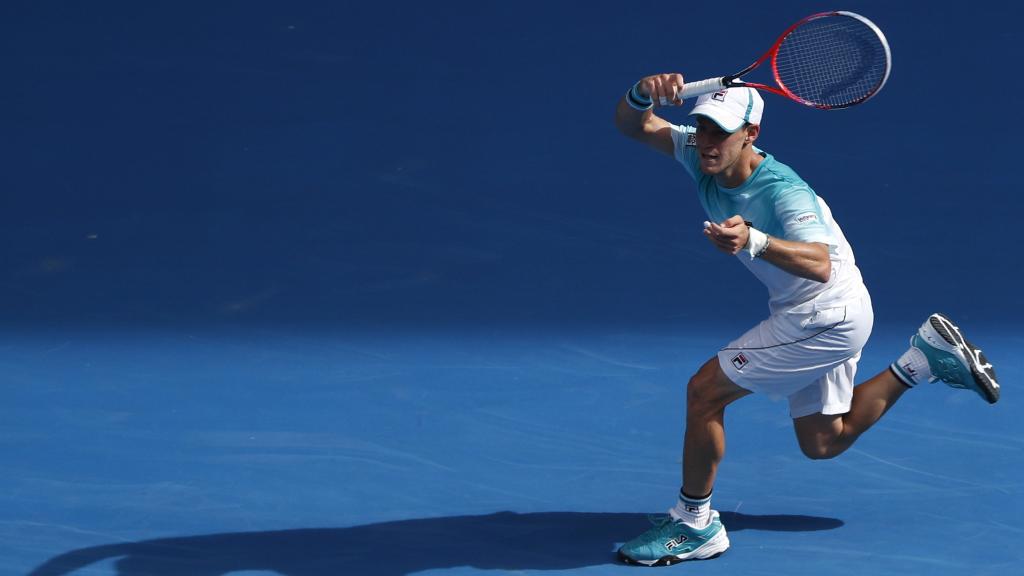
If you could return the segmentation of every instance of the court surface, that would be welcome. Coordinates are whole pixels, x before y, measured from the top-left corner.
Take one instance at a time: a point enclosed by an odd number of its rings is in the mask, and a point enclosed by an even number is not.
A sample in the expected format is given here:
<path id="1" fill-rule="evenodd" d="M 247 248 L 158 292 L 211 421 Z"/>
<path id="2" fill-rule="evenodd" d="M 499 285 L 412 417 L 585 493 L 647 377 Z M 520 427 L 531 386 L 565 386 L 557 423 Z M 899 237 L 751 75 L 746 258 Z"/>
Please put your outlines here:
<path id="1" fill-rule="evenodd" d="M 704 4 L 524 1 L 477 4 L 188 2 L 162 7 L 136 3 L 7 3 L 5 40 L 0 236 L 0 576 L 272 576 L 530 574 L 625 574 L 646 571 L 617 564 L 613 550 L 673 504 L 678 490 L 686 380 L 716 350 L 765 315 L 765 292 L 738 263 L 710 248 L 700 235 L 703 214 L 681 167 L 622 138 L 611 123 L 615 102 L 641 74 L 677 70 L 703 78 L 744 66 L 793 20 L 826 7 L 815 2 Z M 1016 258 L 1022 202 L 1017 180 L 1014 95 L 1024 87 L 1013 74 L 1018 8 L 993 1 L 939 12 L 927 4 L 860 1 L 841 6 L 873 18 L 891 39 L 895 71 L 880 96 L 851 110 L 825 114 L 768 95 L 760 145 L 801 174 L 829 204 L 853 246 L 875 303 L 876 327 L 859 366 L 862 379 L 886 368 L 929 312 L 947 312 L 993 360 L 1004 391 L 997 406 L 937 384 L 912 391 L 847 453 L 831 461 L 809 461 L 798 450 L 784 401 L 746 397 L 727 411 L 728 448 L 713 498 L 733 545 L 720 559 L 656 569 L 659 574 L 1015 575 L 1024 561 L 1024 434 L 1020 430 L 1023 334 Z M 965 69 L 1002 81 L 997 89 L 923 89 Z M 747 27 L 741 37 L 722 36 L 740 13 Z"/>
<path id="2" fill-rule="evenodd" d="M 283 574 L 287 575 L 533 572 L 608 574 L 637 571 L 614 562 L 613 546 L 645 529 L 647 513 L 665 512 L 677 491 L 684 380 L 702 357 L 692 352 L 721 336 L 713 330 L 681 333 L 590 332 L 534 334 L 458 333 L 353 336 L 281 332 L 229 333 L 74 333 L 3 336 L 4 370 L 15 386 L 2 427 L 6 472 L 0 482 L 3 512 L 0 573 L 158 575 Z M 934 386 L 908 393 L 879 426 L 839 460 L 806 461 L 796 447 L 784 404 L 748 397 L 728 413 L 729 449 L 714 499 L 732 537 L 733 548 L 719 559 L 662 569 L 666 572 L 713 574 L 1006 574 L 1019 562 L 1022 519 L 1020 465 L 1024 439 L 1014 424 L 1020 401 L 1012 391 L 995 408 L 968 394 Z M 993 330 L 986 339 L 1007 344 L 993 349 L 1004 382 L 1021 378 L 1021 362 L 1008 351 L 1020 338 Z M 902 334 L 885 330 L 863 360 L 865 370 L 883 368 L 888 357 L 877 350 L 902 344 Z"/>

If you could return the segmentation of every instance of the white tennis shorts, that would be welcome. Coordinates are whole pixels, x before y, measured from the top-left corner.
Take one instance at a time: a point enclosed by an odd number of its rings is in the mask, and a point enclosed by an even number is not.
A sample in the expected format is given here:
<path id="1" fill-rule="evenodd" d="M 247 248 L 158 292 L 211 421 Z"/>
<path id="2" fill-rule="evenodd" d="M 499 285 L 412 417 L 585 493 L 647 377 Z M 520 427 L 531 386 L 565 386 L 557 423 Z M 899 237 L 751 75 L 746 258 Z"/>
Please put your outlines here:
<path id="1" fill-rule="evenodd" d="M 860 299 L 839 306 L 819 307 L 813 302 L 775 313 L 718 352 L 718 359 L 724 373 L 736 384 L 752 392 L 765 394 L 774 399 L 788 397 L 791 417 L 796 418 L 817 413 L 830 415 L 847 413 L 850 409 L 857 366 L 862 350 L 870 335 L 873 324 L 873 313 L 870 297 L 865 291 Z"/>

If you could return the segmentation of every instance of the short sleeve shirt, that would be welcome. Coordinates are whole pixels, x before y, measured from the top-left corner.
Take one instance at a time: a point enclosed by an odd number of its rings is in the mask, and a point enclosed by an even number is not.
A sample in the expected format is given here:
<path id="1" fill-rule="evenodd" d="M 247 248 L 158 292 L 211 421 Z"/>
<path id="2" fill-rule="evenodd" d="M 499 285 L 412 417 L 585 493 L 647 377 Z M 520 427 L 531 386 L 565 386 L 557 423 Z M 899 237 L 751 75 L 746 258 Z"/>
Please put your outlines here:
<path id="1" fill-rule="evenodd" d="M 672 134 L 675 147 L 675 158 L 681 163 L 697 184 L 699 199 L 711 221 L 720 222 L 738 214 L 769 236 L 803 242 L 816 242 L 828 245 L 832 264 L 832 277 L 826 284 L 798 277 L 760 259 L 751 260 L 745 251 L 736 255 L 769 290 L 769 305 L 772 312 L 793 307 L 813 300 L 823 305 L 843 303 L 859 296 L 864 289 L 862 277 L 856 266 L 852 250 L 825 202 L 790 168 L 762 150 L 755 149 L 765 158 L 746 181 L 736 188 L 720 187 L 714 177 L 701 173 L 696 145 L 696 128 L 689 126 L 673 126 Z"/>

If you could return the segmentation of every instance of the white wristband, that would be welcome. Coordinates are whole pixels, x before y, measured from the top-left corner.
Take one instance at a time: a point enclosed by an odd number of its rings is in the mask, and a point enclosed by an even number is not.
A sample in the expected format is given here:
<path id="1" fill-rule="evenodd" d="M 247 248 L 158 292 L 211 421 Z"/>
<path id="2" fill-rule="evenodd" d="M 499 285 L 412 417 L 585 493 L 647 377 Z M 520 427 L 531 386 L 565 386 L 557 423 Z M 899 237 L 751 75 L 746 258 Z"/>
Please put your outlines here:
<path id="1" fill-rule="evenodd" d="M 748 241 L 744 248 L 749 254 L 752 260 L 763 255 L 770 243 L 770 239 L 768 235 L 750 226 Z"/>

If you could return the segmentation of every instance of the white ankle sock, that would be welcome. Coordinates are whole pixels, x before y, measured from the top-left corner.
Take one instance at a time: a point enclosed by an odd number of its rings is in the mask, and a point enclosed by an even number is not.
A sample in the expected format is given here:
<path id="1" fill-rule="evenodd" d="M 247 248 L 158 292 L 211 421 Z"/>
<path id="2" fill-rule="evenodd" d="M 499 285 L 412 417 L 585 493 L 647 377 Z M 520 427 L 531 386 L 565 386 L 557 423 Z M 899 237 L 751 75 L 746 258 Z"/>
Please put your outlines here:
<path id="1" fill-rule="evenodd" d="M 675 519 L 698 528 L 703 528 L 710 523 L 710 508 L 711 497 L 710 493 L 706 498 L 698 499 L 693 499 L 680 493 L 676 505 L 670 511 L 670 515 Z"/>
<path id="2" fill-rule="evenodd" d="M 927 382 L 932 379 L 932 375 L 927 358 L 921 350 L 912 346 L 897 360 L 897 364 L 902 370 L 903 374 L 911 378 L 913 382 L 904 382 L 910 386 L 914 386 L 922 382 Z"/>

